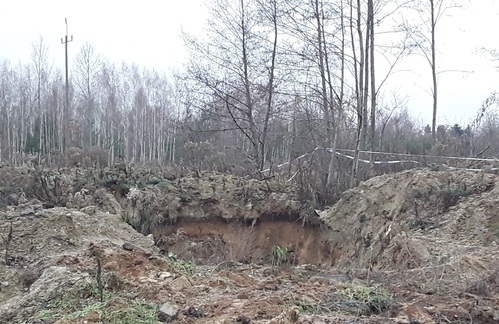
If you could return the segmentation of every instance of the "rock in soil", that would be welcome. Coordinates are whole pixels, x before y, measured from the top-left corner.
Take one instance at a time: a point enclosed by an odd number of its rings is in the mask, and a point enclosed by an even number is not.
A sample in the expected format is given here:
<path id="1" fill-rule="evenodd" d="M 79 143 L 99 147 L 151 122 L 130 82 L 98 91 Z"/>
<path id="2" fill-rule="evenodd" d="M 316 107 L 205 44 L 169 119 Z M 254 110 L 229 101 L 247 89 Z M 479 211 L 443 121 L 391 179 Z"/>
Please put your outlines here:
<path id="1" fill-rule="evenodd" d="M 163 303 L 165 304 L 161 305 L 158 311 L 158 317 L 159 321 L 166 323 L 173 321 L 177 316 L 178 312 L 178 307 L 170 303 Z"/>

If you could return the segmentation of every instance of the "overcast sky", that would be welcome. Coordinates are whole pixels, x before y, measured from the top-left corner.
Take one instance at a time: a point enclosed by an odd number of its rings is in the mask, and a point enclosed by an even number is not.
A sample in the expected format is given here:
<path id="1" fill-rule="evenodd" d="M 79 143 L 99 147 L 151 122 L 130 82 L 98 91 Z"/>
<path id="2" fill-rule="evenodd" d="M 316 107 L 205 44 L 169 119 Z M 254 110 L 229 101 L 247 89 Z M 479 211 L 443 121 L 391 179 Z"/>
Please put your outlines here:
<path id="1" fill-rule="evenodd" d="M 41 36 L 49 47 L 50 55 L 56 66 L 64 67 L 64 47 L 60 42 L 65 33 L 64 18 L 68 18 L 70 35 L 74 35 L 74 40 L 70 45 L 70 57 L 74 56 L 82 44 L 89 42 L 95 45 L 97 52 L 114 62 L 134 62 L 142 66 L 166 72 L 172 68 L 178 67 L 185 55 L 180 36 L 181 27 L 191 32 L 202 32 L 203 24 L 208 15 L 204 0 L 158 0 L 124 1 L 106 0 L 94 1 L 18 0 L 3 2 L 0 12 L 0 59 L 8 59 L 13 63 L 29 61 L 33 43 Z M 499 74 L 493 63 L 476 53 L 476 49 L 482 47 L 499 49 L 499 1 L 493 0 L 471 0 L 465 10 L 453 10 L 438 26 L 439 70 L 462 70 L 470 73 L 450 72 L 440 74 L 439 123 L 455 123 L 466 124 L 474 116 L 482 101 L 494 90 L 499 90 Z M 431 77 L 428 64 L 421 58 L 413 58 L 398 68 L 412 70 L 395 75 L 385 89 L 385 94 L 395 91 L 402 96 L 409 95 L 408 107 L 412 115 L 427 123 L 431 122 L 431 98 L 430 93 Z"/>

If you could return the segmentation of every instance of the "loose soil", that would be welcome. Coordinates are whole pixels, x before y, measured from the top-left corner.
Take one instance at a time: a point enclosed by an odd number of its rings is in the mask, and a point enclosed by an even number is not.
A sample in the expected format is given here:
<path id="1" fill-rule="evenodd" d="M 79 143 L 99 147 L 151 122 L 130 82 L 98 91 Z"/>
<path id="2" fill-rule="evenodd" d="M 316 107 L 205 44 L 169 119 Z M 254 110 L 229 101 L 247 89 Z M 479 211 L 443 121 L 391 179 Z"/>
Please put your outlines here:
<path id="1" fill-rule="evenodd" d="M 294 187 L 276 182 L 249 180 L 223 174 L 196 172 L 177 176 L 160 169 L 155 170 L 89 169 L 44 170 L 1 167 L 0 208 L 0 323 L 157 323 L 159 319 L 180 323 L 499 323 L 499 191 L 496 174 L 416 169 L 374 178 L 342 194 L 337 204 L 317 212 L 296 197 Z M 286 249 L 285 258 L 276 263 L 272 248 Z M 170 314 L 158 312 L 159 307 Z"/>

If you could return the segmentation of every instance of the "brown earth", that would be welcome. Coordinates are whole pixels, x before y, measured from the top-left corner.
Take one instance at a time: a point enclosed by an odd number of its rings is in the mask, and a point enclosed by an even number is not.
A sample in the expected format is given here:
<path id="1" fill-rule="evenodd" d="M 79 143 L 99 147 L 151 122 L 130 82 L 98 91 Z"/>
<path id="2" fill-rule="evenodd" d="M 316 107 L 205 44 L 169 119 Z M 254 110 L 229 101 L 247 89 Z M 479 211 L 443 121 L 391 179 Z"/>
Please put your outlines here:
<path id="1" fill-rule="evenodd" d="M 157 323 L 157 308 L 173 308 L 172 319 L 160 312 L 163 321 L 187 323 L 499 323 L 499 237 L 499 191 L 496 175 L 455 171 L 435 171 L 419 169 L 374 178 L 342 194 L 338 203 L 323 211 L 314 211 L 294 195 L 293 188 L 274 182 L 249 180 L 213 173 L 194 173 L 174 179 L 163 171 L 134 171 L 124 175 L 115 170 L 103 170 L 97 175 L 93 170 L 36 170 L 0 169 L 0 174 L 5 180 L 0 201 L 7 205 L 0 209 L 0 249 L 5 252 L 0 265 L 0 323 Z M 289 250 L 278 266 L 272 252 L 275 247 Z"/>
<path id="2" fill-rule="evenodd" d="M 36 201 L 2 212 L 2 233 L 8 232 L 12 221 L 12 239 L 7 246 L 8 262 L 0 264 L 0 273 L 3 280 L 0 319 L 0 323 L 81 323 L 85 321 L 96 323 L 120 323 L 113 316 L 118 309 L 127 309 L 131 303 L 160 305 L 166 302 L 173 303 L 180 309 L 195 307 L 203 310 L 203 317 L 198 319 L 182 312 L 178 314 L 177 323 L 237 323 L 237 319 L 248 318 L 254 323 L 287 323 L 294 317 L 298 323 L 319 322 L 347 322 L 358 317 L 351 315 L 298 314 L 299 307 L 314 309 L 317 302 L 324 299 L 339 309 L 351 307 L 342 300 L 346 297 L 341 294 L 331 293 L 331 286 L 336 285 L 342 289 L 354 285 L 349 277 L 321 271 L 312 266 L 304 267 L 243 265 L 236 263 L 220 264 L 216 267 L 195 267 L 190 263 L 177 261 L 159 254 L 151 239 L 137 233 L 115 215 L 98 212 L 90 214 L 64 208 L 45 209 Z M 97 257 L 100 261 L 106 302 L 100 305 L 96 286 Z M 370 309 L 354 305 L 362 312 L 371 313 Z M 137 320 L 129 323 L 151 323 Z"/>
<path id="3" fill-rule="evenodd" d="M 193 261 L 199 264 L 217 264 L 225 260 L 231 260 L 243 262 L 252 262 L 263 264 L 272 262 L 270 252 L 274 246 L 285 247 L 288 252 L 287 259 L 290 264 L 304 264 L 327 265 L 332 263 L 331 252 L 326 241 L 326 237 L 319 225 L 310 225 L 295 221 L 277 220 L 260 221 L 253 226 L 248 226 L 235 222 L 228 223 L 219 220 L 195 221 L 178 221 L 175 225 L 156 228 L 153 233 L 155 237 L 160 238 L 157 245 L 164 251 L 173 253 L 184 259 Z"/>

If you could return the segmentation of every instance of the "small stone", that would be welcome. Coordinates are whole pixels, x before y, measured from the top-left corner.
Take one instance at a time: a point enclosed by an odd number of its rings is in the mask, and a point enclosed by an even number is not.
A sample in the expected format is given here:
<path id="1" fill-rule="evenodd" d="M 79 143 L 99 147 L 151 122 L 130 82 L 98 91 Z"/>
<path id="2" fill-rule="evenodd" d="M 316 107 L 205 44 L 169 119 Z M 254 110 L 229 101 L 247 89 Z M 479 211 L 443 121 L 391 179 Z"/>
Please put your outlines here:
<path id="1" fill-rule="evenodd" d="M 204 312 L 201 308 L 197 308 L 193 306 L 190 306 L 185 312 L 184 310 L 184 314 L 190 316 L 197 318 L 205 317 L 204 316 Z"/>
<path id="2" fill-rule="evenodd" d="M 160 306 L 160 307 L 158 311 L 158 318 L 160 322 L 167 323 L 173 321 L 177 316 L 179 308 L 169 303 L 165 303 Z"/>
<path id="3" fill-rule="evenodd" d="M 129 251 L 134 251 L 142 253 L 147 256 L 149 257 L 151 254 L 151 253 L 147 251 L 142 248 L 135 245 L 129 242 L 124 242 L 122 246 L 123 249 Z"/>

